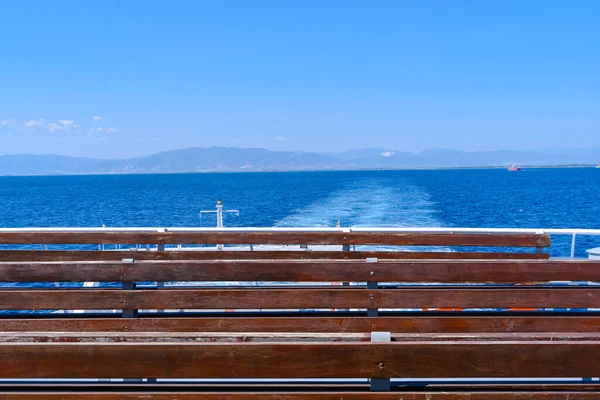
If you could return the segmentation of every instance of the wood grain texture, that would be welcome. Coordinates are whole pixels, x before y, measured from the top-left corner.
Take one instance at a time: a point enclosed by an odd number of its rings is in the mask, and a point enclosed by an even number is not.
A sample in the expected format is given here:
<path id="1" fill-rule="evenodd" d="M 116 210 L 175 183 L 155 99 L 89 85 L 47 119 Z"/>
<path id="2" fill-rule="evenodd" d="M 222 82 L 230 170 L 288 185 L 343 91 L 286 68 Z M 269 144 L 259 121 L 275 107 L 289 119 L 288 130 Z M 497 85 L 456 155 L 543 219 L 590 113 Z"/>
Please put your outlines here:
<path id="1" fill-rule="evenodd" d="M 559 392 L 497 391 L 471 392 L 467 391 L 449 392 L 437 392 L 433 391 L 419 392 L 390 392 L 386 393 L 337 391 L 331 392 L 246 392 L 193 392 L 189 393 L 173 392 L 152 393 L 147 391 L 134 393 L 117 391 L 112 393 L 100 392 L 28 392 L 0 393 L 0 400 L 599 400 L 600 392 L 585 392 L 573 389 Z"/>
<path id="2" fill-rule="evenodd" d="M 371 333 L 323 333 L 305 332 L 301 333 L 247 332 L 234 333 L 230 332 L 219 333 L 215 332 L 107 332 L 0 332 L 0 343 L 150 343 L 288 343 L 371 342 Z M 505 341 L 553 342 L 568 341 L 600 341 L 600 333 L 592 332 L 583 332 L 493 333 L 392 333 L 391 337 L 393 342 L 414 342 L 418 341 L 427 342 L 468 342 L 477 341 L 481 342 L 488 341 L 500 342 Z"/>
<path id="3" fill-rule="evenodd" d="M 497 377 L 524 378 L 589 377 L 600 376 L 600 341 L 514 342 L 437 342 L 433 342 L 272 344 L 260 343 L 189 343 L 183 344 L 161 343 L 144 344 L 136 343 L 0 343 L 0 378 L 6 378 L 359 378 L 363 377 L 432 378 L 488 378 Z"/>
<path id="4" fill-rule="evenodd" d="M 0 319 L 0 331 L 8 332 L 173 332 L 306 332 L 325 333 L 329 332 L 352 333 L 370 332 L 374 330 L 396 333 L 456 333 L 541 332 L 600 332 L 600 317 L 586 316 L 526 316 L 520 317 L 508 316 L 452 316 L 432 317 L 428 316 L 394 317 L 347 317 L 342 315 L 335 317 L 246 317 L 161 318 L 161 317 L 131 319 L 109 318 L 86 318 Z"/>
<path id="5" fill-rule="evenodd" d="M 367 281 L 394 282 L 497 283 L 524 283 L 558 281 L 600 281 L 600 261 L 560 261 L 554 260 L 540 261 L 430 260 L 425 261 L 385 260 L 375 263 L 368 263 L 364 260 L 265 260 L 261 261 L 227 260 L 211 261 L 141 261 L 134 264 L 125 264 L 121 262 L 58 262 L 0 263 L 0 282 L 82 282 L 157 281 L 260 281 L 363 282 Z"/>
<path id="6" fill-rule="evenodd" d="M 299 260 L 322 259 L 364 259 L 368 258 L 389 259 L 451 259 L 455 260 L 472 259 L 489 259 L 493 260 L 506 259 L 528 260 L 549 259 L 551 254 L 543 253 L 503 252 L 412 252 L 400 251 L 394 252 L 374 251 L 370 252 L 360 251 L 250 251 L 160 251 L 82 251 L 56 250 L 43 251 L 31 250 L 0 250 L 0 262 L 39 261 L 120 261 L 124 258 L 133 258 L 137 260 L 262 260 L 286 260 L 295 259 Z"/>
<path id="7" fill-rule="evenodd" d="M 569 288 L 486 288 L 390 289 L 370 290 L 338 287 L 314 289 L 221 289 L 217 288 L 205 289 L 122 290 L 116 289 L 96 289 L 0 290 L 0 309 L 13 310 L 61 310 L 84 309 L 95 310 L 118 309 L 258 309 L 371 308 L 574 308 L 600 308 L 600 288 L 591 287 Z"/>
<path id="8" fill-rule="evenodd" d="M 79 233 L 55 232 L 0 232 L 0 244 L 140 244 L 300 244 L 390 245 L 413 246 L 479 246 L 522 247 L 546 247 L 550 245 L 549 235 L 525 234 L 415 233 L 342 232 L 284 232 L 278 231 L 230 232 L 95 232 Z"/>

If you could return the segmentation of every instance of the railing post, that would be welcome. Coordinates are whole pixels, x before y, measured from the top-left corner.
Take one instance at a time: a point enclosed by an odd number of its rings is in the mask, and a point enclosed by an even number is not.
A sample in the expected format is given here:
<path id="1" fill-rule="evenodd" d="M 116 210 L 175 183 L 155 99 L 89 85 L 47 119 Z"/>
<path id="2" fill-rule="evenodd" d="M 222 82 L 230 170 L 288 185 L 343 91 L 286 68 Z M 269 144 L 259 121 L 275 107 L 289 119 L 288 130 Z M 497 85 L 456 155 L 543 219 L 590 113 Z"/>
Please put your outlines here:
<path id="1" fill-rule="evenodd" d="M 573 233 L 572 235 L 571 252 L 571 259 L 574 259 L 575 257 L 576 238 L 576 233 Z"/>

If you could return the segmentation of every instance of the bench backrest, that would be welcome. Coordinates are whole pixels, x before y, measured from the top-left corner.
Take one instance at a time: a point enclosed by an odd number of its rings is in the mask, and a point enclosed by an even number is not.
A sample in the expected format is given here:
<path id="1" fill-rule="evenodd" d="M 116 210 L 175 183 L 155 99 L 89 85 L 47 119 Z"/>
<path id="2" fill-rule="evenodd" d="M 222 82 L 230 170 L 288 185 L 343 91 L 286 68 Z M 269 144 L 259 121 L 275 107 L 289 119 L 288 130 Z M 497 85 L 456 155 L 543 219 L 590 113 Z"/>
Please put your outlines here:
<path id="1" fill-rule="evenodd" d="M 131 245 L 156 246 L 155 251 L 136 251 L 135 258 L 139 260 L 226 259 L 306 259 L 311 258 L 334 259 L 361 259 L 373 257 L 392 259 L 462 259 L 466 258 L 515 259 L 546 259 L 550 256 L 542 250 L 550 245 L 550 236 L 543 234 L 426 233 L 366 232 L 358 231 L 284 231 L 280 230 L 199 232 L 195 231 L 141 232 L 112 231 L 90 232 L 51 231 L 45 232 L 0 232 L 0 245 L 14 245 L 9 249 L 0 250 L 0 261 L 36 261 L 117 260 L 131 256 L 131 250 L 111 251 L 99 255 L 90 245 Z M 206 251 L 186 251 L 187 249 L 168 248 L 169 245 L 256 245 L 253 252 L 227 247 L 217 253 Z M 339 250 L 324 248 L 314 251 L 288 248 L 284 251 L 264 251 L 260 245 L 320 245 L 339 246 Z M 23 249 L 18 246 L 43 245 L 46 250 L 48 245 L 53 249 L 45 252 L 30 248 Z M 534 248 L 535 252 L 517 251 Z M 77 249 L 71 245 L 80 245 Z"/>

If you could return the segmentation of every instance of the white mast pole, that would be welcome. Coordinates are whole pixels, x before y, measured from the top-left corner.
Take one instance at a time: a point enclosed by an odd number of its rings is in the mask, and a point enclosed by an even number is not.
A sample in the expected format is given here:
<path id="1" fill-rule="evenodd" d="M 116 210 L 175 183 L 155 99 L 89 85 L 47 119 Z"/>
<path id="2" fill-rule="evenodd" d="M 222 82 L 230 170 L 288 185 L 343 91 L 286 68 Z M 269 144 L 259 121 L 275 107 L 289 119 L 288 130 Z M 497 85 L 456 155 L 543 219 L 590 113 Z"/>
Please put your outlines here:
<path id="1" fill-rule="evenodd" d="M 218 200 L 217 203 L 216 209 L 217 215 L 217 228 L 223 228 L 223 209 L 222 200 Z M 217 244 L 217 250 L 219 251 L 223 249 L 223 245 L 221 244 Z"/>
<path id="2" fill-rule="evenodd" d="M 223 226 L 223 205 L 221 200 L 219 200 L 218 199 L 216 208 L 217 212 L 217 228 L 222 228 Z"/>
<path id="3" fill-rule="evenodd" d="M 217 200 L 216 210 L 204 210 L 200 211 L 200 217 L 205 213 L 216 213 L 217 219 L 217 226 L 216 224 L 217 229 L 219 229 L 224 227 L 223 220 L 223 213 L 225 212 L 230 213 L 234 213 L 239 216 L 239 210 L 223 210 L 223 205 L 222 200 Z M 217 244 L 217 250 L 222 250 L 223 248 L 223 244 Z"/>

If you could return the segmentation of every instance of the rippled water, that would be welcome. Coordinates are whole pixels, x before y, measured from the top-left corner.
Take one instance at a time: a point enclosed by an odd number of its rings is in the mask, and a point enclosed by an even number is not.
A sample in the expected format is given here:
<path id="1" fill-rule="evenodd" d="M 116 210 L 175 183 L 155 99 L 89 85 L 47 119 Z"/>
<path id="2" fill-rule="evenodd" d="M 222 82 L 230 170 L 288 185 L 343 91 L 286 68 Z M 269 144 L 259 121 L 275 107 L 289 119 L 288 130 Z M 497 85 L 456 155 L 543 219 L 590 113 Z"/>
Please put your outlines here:
<path id="1" fill-rule="evenodd" d="M 225 226 L 288 227 L 333 227 L 339 219 L 342 226 L 407 227 L 487 227 L 600 228 L 600 169 L 573 169 L 535 169 L 512 173 L 505 170 L 370 171 L 336 172 L 213 174 L 77 176 L 27 177 L 0 177 L 0 227 L 101 227 L 151 226 L 158 227 L 215 226 L 215 214 L 199 216 L 200 209 L 213 209 L 217 199 L 223 199 L 226 207 L 239 209 L 241 215 L 225 214 Z M 553 237 L 552 255 L 568 257 L 570 250 L 570 237 Z M 582 237 L 578 239 L 577 256 L 586 257 L 585 249 L 600 246 L 600 237 Z M 54 284 L 28 284 L 0 283 L 4 287 L 10 286 L 46 287 Z M 60 283 L 61 287 L 80 286 L 81 284 Z M 100 286 L 114 286 L 118 284 L 104 283 Z"/>
<path id="2" fill-rule="evenodd" d="M 225 226 L 320 226 L 334 226 L 339 219 L 343 226 L 409 227 L 416 226 L 473 227 L 600 228 L 600 170 L 591 168 L 559 169 L 535 169 L 513 172 L 502 170 L 366 171 L 271 173 L 84 176 L 18 177 L 0 177 L 0 226 L 9 227 L 126 226 L 215 226 L 214 215 L 199 216 L 200 209 L 213 209 L 217 199 L 223 199 L 226 207 L 240 209 L 240 216 L 226 214 Z M 569 255 L 570 237 L 553 237 L 553 255 Z M 600 245 L 600 238 L 581 237 L 578 241 L 577 256 L 586 256 L 585 249 Z"/>

